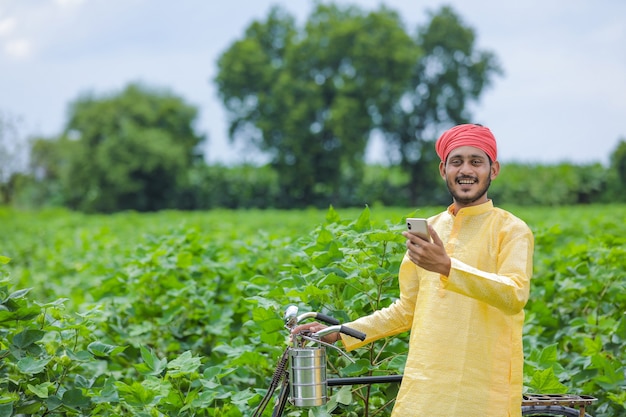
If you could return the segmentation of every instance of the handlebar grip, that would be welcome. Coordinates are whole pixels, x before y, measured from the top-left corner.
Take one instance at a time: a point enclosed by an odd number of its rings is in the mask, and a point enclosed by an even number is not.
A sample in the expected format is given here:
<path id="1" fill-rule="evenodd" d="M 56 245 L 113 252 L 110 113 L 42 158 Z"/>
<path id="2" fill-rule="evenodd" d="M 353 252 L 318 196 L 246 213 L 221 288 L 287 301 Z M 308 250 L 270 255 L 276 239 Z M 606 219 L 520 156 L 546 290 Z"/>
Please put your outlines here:
<path id="1" fill-rule="evenodd" d="M 366 339 L 366 334 L 357 330 L 353 329 L 349 327 L 341 325 L 340 332 L 358 339 L 362 341 Z"/>
<path id="2" fill-rule="evenodd" d="M 316 314 L 315 318 L 326 323 L 327 324 L 333 325 L 337 325 L 341 323 L 338 320 L 324 314 L 320 313 L 316 313 Z"/>

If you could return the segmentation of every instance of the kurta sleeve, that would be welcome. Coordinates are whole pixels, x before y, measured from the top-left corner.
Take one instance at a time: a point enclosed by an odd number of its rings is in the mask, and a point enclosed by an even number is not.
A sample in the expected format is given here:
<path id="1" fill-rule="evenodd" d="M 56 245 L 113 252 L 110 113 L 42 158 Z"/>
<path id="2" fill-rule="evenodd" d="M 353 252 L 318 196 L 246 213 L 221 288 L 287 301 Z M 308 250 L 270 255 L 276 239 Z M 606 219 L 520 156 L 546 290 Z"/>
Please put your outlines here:
<path id="1" fill-rule="evenodd" d="M 496 260 L 495 272 L 488 272 L 471 266 L 453 257 L 449 276 L 440 276 L 444 289 L 465 295 L 486 303 L 497 308 L 506 314 L 511 315 L 520 312 L 528 301 L 530 288 L 530 281 L 532 274 L 532 264 L 534 245 L 533 234 L 525 224 L 519 224 L 509 230 L 505 230 L 497 234 L 500 250 Z"/>
<path id="2" fill-rule="evenodd" d="M 409 258 L 405 255 L 401 264 L 398 277 L 399 281 L 400 297 L 388 307 L 377 311 L 369 315 L 346 324 L 346 326 L 356 329 L 366 334 L 367 338 L 363 341 L 342 334 L 341 339 L 347 351 L 350 351 L 376 340 L 410 330 L 412 323 L 414 314 L 417 295 L 419 291 L 419 283 L 418 270 L 412 263 Z"/>

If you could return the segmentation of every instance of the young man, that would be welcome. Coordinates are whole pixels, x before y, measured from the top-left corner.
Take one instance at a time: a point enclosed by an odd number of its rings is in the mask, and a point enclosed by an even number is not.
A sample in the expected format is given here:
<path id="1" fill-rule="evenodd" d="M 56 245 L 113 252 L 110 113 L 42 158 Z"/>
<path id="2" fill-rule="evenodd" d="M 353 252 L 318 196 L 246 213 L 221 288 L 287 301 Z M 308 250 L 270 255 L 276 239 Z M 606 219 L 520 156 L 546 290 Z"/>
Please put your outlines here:
<path id="1" fill-rule="evenodd" d="M 420 416 L 443 417 L 521 417 L 523 373 L 522 329 L 532 270 L 534 241 L 532 232 L 524 222 L 508 212 L 494 207 L 487 194 L 491 181 L 497 177 L 500 169 L 495 138 L 489 129 L 480 125 L 467 124 L 457 126 L 443 133 L 436 143 L 436 149 L 441 160 L 439 171 L 454 201 L 447 210 L 429 219 L 431 242 L 405 232 L 407 251 L 399 271 L 400 298 L 390 306 L 346 325 L 367 334 L 367 339 L 362 342 L 347 336 L 341 336 L 347 351 L 378 339 L 410 330 L 410 344 L 403 379 L 392 415 L 396 417 Z M 312 332 L 320 330 L 323 326 L 315 322 L 295 329 L 309 328 Z"/>

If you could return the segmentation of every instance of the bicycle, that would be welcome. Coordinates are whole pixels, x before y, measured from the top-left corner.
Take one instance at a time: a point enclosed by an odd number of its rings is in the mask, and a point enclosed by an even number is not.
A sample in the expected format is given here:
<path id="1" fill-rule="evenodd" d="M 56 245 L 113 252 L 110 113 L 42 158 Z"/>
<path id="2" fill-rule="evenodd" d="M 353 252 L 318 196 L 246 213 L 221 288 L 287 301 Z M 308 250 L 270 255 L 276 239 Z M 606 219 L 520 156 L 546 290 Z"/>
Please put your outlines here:
<path id="1" fill-rule="evenodd" d="M 341 324 L 338 320 L 319 312 L 307 312 L 299 315 L 297 306 L 290 306 L 286 309 L 283 319 L 289 332 L 304 320 L 312 318 L 330 325 L 323 330 L 313 333 L 307 331 L 292 335 L 292 345 L 288 346 L 279 360 L 268 389 L 252 417 L 261 417 L 279 384 L 280 388 L 271 416 L 276 417 L 282 416 L 288 403 L 296 407 L 317 407 L 326 405 L 329 398 L 328 391 L 329 387 L 378 384 L 383 383 L 400 383 L 403 375 L 364 376 L 341 378 L 326 378 L 326 348 L 333 348 L 351 361 L 353 361 L 347 354 L 337 347 L 321 340 L 323 336 L 338 332 L 363 340 L 367 338 L 365 334 Z M 592 405 L 597 399 L 593 396 L 561 394 L 524 394 L 522 400 L 522 416 L 547 417 L 593 417 L 586 412 L 586 407 Z M 305 346 L 308 341 L 316 346 Z"/>

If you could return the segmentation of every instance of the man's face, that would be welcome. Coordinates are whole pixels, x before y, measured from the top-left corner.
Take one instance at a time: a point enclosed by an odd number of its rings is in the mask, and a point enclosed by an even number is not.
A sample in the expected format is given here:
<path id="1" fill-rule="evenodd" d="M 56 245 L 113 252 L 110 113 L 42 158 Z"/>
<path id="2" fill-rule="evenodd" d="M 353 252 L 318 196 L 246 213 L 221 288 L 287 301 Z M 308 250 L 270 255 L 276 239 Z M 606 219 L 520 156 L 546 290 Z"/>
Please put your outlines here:
<path id="1" fill-rule="evenodd" d="M 447 161 L 440 163 L 440 173 L 442 177 L 446 182 L 448 189 L 454 200 L 456 206 L 459 208 L 481 204 L 487 201 L 487 191 L 490 185 L 492 179 L 496 178 L 499 172 L 499 163 L 496 161 L 491 164 L 486 153 L 478 148 L 470 146 L 463 146 L 453 150 L 448 156 Z"/>

